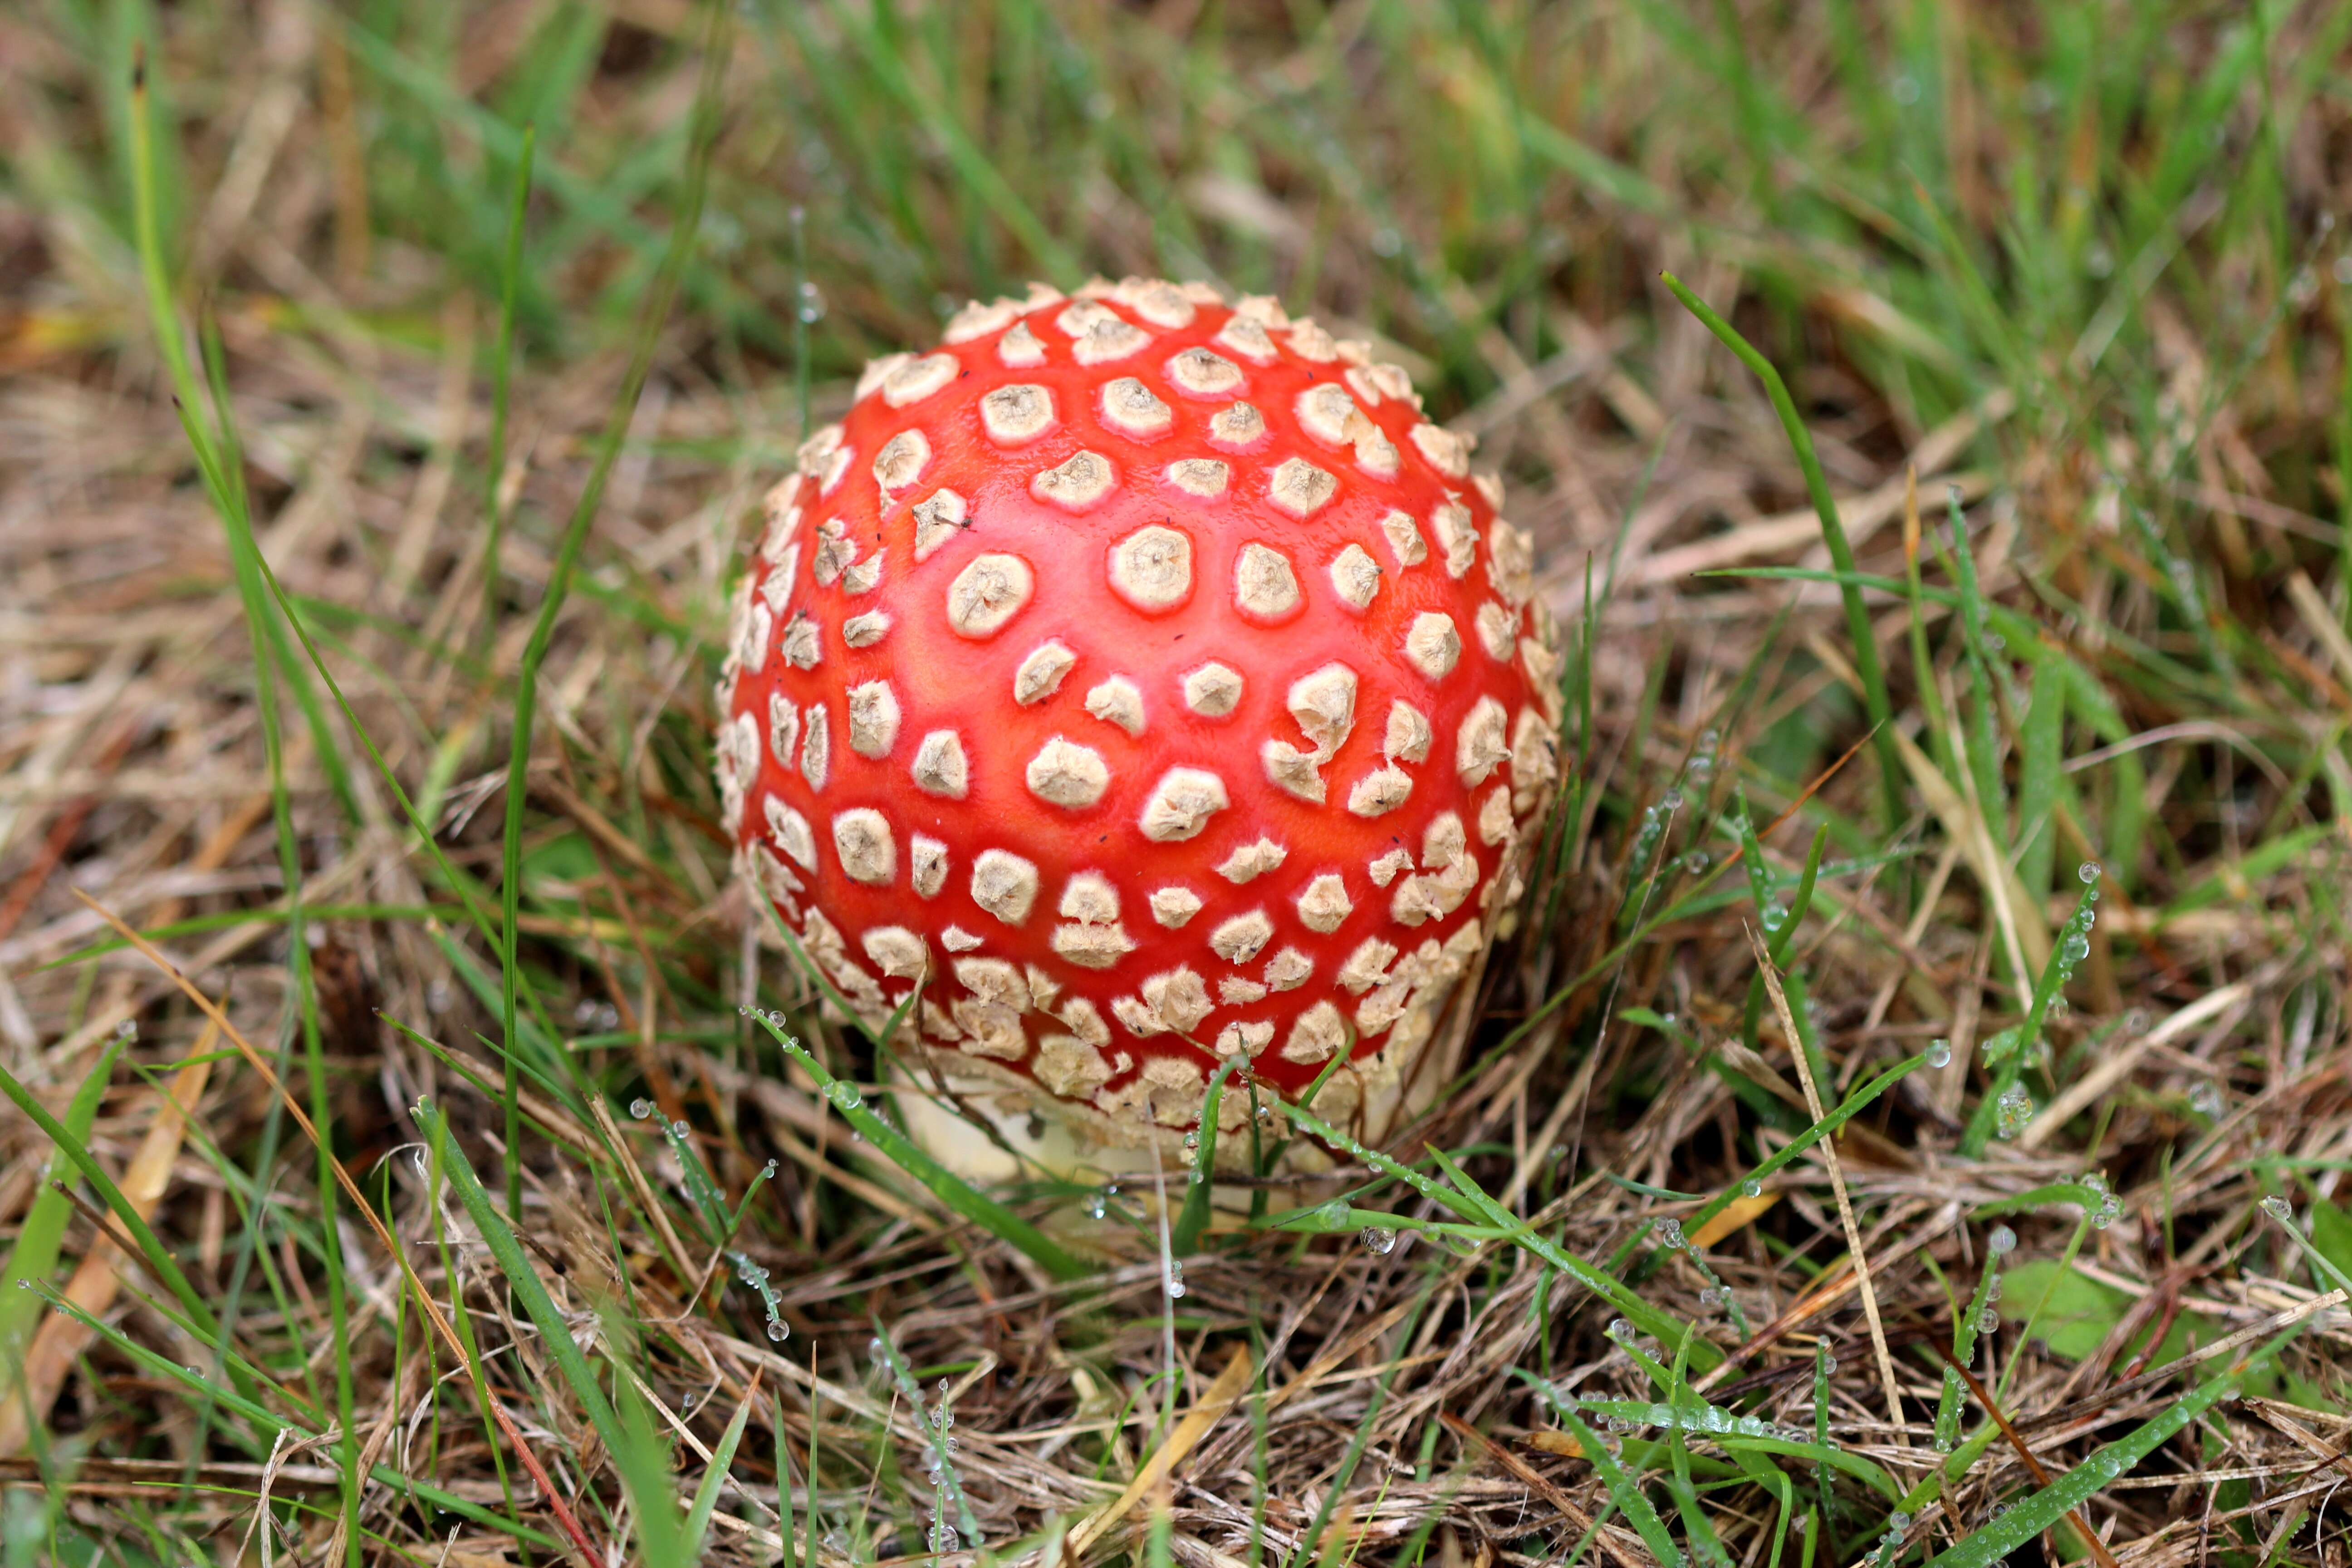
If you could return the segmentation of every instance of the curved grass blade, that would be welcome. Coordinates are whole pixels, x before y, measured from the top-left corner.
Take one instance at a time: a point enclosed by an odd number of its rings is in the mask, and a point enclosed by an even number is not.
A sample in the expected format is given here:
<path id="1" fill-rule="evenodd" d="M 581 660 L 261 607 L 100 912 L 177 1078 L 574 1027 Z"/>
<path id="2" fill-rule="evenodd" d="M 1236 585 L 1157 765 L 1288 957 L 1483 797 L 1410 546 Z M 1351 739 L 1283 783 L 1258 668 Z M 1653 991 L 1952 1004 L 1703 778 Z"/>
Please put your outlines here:
<path id="1" fill-rule="evenodd" d="M 1660 275 L 1669 290 L 1762 382 L 1801 468 L 1834 569 L 1843 574 L 1855 572 L 1855 561 L 1809 433 L 1777 368 L 1670 271 Z M 1864 688 L 1866 710 L 1876 732 L 1886 825 L 1892 830 L 1904 819 L 1900 781 L 1906 776 L 1889 726 L 1893 711 L 1871 622 L 1859 589 L 1841 584 L 1841 595 L 1851 642 L 1850 654 Z"/>
<path id="2" fill-rule="evenodd" d="M 757 1016 L 782 1051 L 810 1073 L 823 1095 L 872 1146 L 940 1199 L 950 1211 L 981 1226 L 1019 1249 L 1057 1279 L 1075 1280 L 1089 1277 L 1095 1271 L 1018 1215 L 955 1175 L 894 1126 L 867 1107 L 853 1085 L 835 1078 L 794 1039 L 763 1014 Z"/>

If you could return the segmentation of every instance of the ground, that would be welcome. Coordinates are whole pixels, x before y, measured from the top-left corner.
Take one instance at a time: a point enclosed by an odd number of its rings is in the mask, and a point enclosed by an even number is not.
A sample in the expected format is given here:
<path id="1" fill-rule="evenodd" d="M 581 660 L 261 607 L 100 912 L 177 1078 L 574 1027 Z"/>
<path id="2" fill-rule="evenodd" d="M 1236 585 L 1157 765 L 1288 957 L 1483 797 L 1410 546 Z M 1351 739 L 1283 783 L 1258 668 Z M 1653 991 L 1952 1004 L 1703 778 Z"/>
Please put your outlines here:
<path id="1" fill-rule="evenodd" d="M 0 1052 L 8 1300 L 0 1305 L 0 1551 L 14 1563 L 877 1562 L 927 1554 L 1243 1563 L 2345 1563 L 2351 1240 L 2342 818 L 2352 701 L 2347 6 L 1532 4 L 786 0 L 208 6 L 50 0 L 0 24 Z M 1504 474 L 1568 644 L 1566 773 L 1518 926 L 1465 1002 L 1469 1069 L 1435 1114 L 1349 1164 L 1338 1202 L 1286 1189 L 1201 1235 L 1140 1184 L 924 1185 L 864 1037 L 746 930 L 708 763 L 727 602 L 768 488 L 875 354 L 929 342 L 964 299 L 1099 274 L 1197 278 L 1373 340 Z"/>

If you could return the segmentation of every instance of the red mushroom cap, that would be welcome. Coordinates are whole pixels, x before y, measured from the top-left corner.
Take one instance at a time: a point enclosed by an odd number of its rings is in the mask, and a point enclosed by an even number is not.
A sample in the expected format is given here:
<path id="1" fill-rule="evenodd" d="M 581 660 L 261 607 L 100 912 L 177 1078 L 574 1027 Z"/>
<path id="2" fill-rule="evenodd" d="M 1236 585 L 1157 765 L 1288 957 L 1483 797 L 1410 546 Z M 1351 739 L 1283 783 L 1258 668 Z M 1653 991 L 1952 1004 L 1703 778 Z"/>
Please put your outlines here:
<path id="1" fill-rule="evenodd" d="M 1556 629 L 1534 595 L 1528 536 L 1496 516 L 1500 485 L 1468 472 L 1468 441 L 1424 420 L 1407 374 L 1262 299 L 1226 308 L 1206 286 L 1134 280 L 965 308 L 935 351 L 875 361 L 843 423 L 816 433 L 768 500 L 768 526 L 734 613 L 717 765 L 727 822 L 752 877 L 857 1012 L 877 1024 L 920 984 L 919 1036 L 960 1067 L 1016 1079 L 1125 1142 L 1193 1125 L 1209 1068 L 1244 1050 L 1261 1081 L 1295 1094 L 1339 1051 L 1352 1053 L 1317 1100 L 1341 1122 L 1396 1103 L 1447 989 L 1477 958 L 1517 892 L 1517 852 L 1557 775 Z"/>

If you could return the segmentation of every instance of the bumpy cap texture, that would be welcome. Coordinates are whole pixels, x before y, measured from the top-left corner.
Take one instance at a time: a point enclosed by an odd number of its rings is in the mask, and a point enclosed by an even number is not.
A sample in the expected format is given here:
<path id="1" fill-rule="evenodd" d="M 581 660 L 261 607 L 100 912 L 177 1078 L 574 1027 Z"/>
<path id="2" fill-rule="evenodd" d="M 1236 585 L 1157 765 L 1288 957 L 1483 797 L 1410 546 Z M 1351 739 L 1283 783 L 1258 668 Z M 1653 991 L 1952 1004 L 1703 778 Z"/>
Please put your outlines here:
<path id="1" fill-rule="evenodd" d="M 875 361 L 844 420 L 815 434 L 768 500 L 765 531 L 736 605 L 719 701 L 717 778 L 742 868 L 858 1014 L 877 1023 L 921 986 L 914 1020 L 924 1046 L 986 1076 L 1020 1080 L 1128 1141 L 1195 1122 L 1208 1070 L 1240 1050 L 1262 1082 L 1295 1094 L 1344 1052 L 1317 1106 L 1342 1120 L 1410 1070 L 1440 997 L 1478 956 L 1518 883 L 1517 855 L 1557 775 L 1557 630 L 1535 594 L 1529 538 L 1499 517 L 1500 484 L 1471 474 L 1467 442 L 1423 418 L 1407 374 L 1263 299 L 1227 306 L 1207 287 L 1132 279 L 965 308 L 932 351 Z"/>

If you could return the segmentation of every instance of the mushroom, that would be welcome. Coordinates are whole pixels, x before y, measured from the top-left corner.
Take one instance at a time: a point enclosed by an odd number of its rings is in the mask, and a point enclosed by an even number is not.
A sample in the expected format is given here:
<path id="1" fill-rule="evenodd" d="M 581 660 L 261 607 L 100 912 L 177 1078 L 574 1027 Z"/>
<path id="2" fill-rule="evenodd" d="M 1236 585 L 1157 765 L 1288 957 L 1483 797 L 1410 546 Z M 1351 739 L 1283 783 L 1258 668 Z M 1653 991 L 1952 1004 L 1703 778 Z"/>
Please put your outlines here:
<path id="1" fill-rule="evenodd" d="M 719 700 L 718 787 L 740 869 L 869 1028 L 920 991 L 910 1020 L 929 1066 L 992 1110 L 1007 1137 L 1061 1168 L 1150 1163 L 1195 1129 L 1209 1073 L 1242 1052 L 1261 1092 L 1297 1096 L 1344 1054 L 1316 1099 L 1319 1116 L 1374 1141 L 1423 1104 L 1455 1065 L 1429 1050 L 1443 1006 L 1519 899 L 1521 865 L 1558 775 L 1557 627 L 1535 595 L 1529 537 L 1499 517 L 1499 482 L 1469 471 L 1470 441 L 1425 420 L 1406 372 L 1261 298 L 1226 305 L 1207 286 L 1130 279 L 965 307 L 933 350 L 875 361 L 845 419 L 816 433 L 766 501 L 765 531 L 738 598 Z M 997 1174 L 1002 1155 L 970 1128 L 916 1106 L 916 1131 L 973 1175 Z"/>

